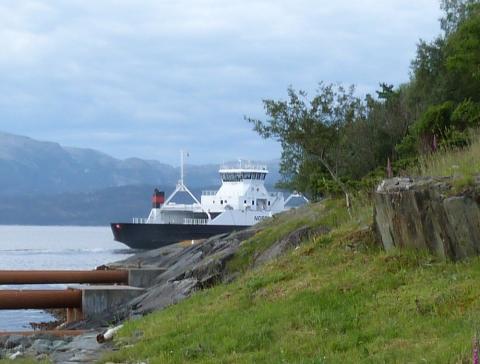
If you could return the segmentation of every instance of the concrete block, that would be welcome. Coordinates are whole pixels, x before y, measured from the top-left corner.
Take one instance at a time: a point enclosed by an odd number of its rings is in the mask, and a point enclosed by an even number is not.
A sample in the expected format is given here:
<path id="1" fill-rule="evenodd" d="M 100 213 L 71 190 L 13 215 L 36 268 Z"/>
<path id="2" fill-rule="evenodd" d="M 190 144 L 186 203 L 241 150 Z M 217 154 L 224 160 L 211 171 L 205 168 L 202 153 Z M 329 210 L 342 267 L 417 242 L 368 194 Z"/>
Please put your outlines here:
<path id="1" fill-rule="evenodd" d="M 135 287 L 146 288 L 153 286 L 157 277 L 161 274 L 165 272 L 165 268 L 132 268 L 128 269 L 129 274 L 128 277 L 128 282 L 129 286 Z"/>
<path id="2" fill-rule="evenodd" d="M 120 306 L 124 305 L 133 299 L 144 293 L 145 289 L 136 287 L 117 285 L 99 285 L 89 286 L 75 285 L 68 288 L 78 289 L 82 291 L 82 310 L 84 318 L 92 318 L 97 316 L 101 316 L 109 312 Z"/>

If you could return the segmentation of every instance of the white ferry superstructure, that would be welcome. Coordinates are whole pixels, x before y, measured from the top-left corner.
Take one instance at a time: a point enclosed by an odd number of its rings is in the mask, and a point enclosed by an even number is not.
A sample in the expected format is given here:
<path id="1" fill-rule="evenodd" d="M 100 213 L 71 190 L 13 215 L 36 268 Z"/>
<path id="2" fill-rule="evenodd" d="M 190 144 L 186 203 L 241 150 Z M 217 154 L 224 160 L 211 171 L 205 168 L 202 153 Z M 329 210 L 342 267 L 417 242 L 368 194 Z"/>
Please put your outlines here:
<path id="1" fill-rule="evenodd" d="M 134 218 L 131 223 L 111 223 L 114 239 L 136 249 L 152 249 L 182 241 L 191 241 L 203 239 L 216 235 L 244 229 L 285 210 L 287 202 L 294 196 L 299 196 L 308 201 L 305 197 L 294 193 L 286 200 L 281 192 L 268 192 L 265 186 L 265 180 L 269 172 L 266 166 L 242 162 L 235 166 L 221 166 L 219 172 L 222 184 L 218 191 L 203 191 L 199 201 L 184 184 L 183 171 L 183 155 L 182 153 L 181 172 L 181 177 L 174 191 L 165 202 L 163 192 L 155 190 L 152 200 L 152 210 L 147 218 Z M 179 191 L 187 193 L 193 200 L 193 204 L 178 204 L 171 201 Z"/>

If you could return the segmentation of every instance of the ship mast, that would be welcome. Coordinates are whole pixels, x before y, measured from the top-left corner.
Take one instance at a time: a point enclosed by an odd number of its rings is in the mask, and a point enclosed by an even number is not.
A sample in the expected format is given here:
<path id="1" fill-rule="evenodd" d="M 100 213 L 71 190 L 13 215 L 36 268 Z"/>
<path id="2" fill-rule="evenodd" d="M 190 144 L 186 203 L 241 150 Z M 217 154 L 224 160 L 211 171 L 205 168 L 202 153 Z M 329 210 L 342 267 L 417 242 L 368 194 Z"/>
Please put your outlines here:
<path id="1" fill-rule="evenodd" d="M 184 149 L 180 150 L 180 158 L 181 162 L 180 167 L 181 174 L 179 184 L 185 187 L 184 184 Z"/>
<path id="2" fill-rule="evenodd" d="M 186 192 L 202 209 L 206 214 L 207 215 L 209 220 L 211 220 L 211 216 L 209 212 L 203 208 L 203 207 L 196 197 L 195 197 L 187 187 L 184 182 L 184 149 L 180 150 L 180 179 L 177 183 L 175 191 L 171 194 L 165 202 L 161 209 L 163 209 L 172 199 L 178 192 Z M 188 152 L 187 155 L 188 157 Z"/>

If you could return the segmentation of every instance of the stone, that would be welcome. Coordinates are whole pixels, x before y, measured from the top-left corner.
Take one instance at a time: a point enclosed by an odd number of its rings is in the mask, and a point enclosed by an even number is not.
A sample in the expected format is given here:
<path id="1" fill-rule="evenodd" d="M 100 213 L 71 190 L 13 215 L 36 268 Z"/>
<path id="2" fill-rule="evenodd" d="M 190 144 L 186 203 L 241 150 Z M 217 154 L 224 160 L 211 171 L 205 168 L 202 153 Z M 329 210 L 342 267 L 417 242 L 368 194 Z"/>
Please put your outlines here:
<path id="1" fill-rule="evenodd" d="M 402 178 L 396 178 L 383 181 L 378 187 L 374 195 L 374 213 L 375 227 L 384 248 L 388 251 L 396 248 L 425 250 L 443 259 L 459 260 L 480 254 L 480 197 L 478 179 L 477 184 L 459 194 L 455 194 L 452 188 L 452 180 L 448 178 L 439 178 L 423 177 L 418 179 Z"/>
<path id="2" fill-rule="evenodd" d="M 31 350 L 35 351 L 38 354 L 42 354 L 47 353 L 51 351 L 52 342 L 48 340 L 44 339 L 36 339 L 33 343 L 30 349 Z"/>
<path id="3" fill-rule="evenodd" d="M 46 353 L 41 353 L 43 354 L 39 354 L 35 356 L 36 361 L 47 361 L 48 363 L 49 359 L 49 355 Z"/>
<path id="4" fill-rule="evenodd" d="M 100 345 L 96 342 L 96 335 L 100 332 L 90 332 L 85 334 L 74 337 L 68 342 L 61 344 L 59 340 L 52 342 L 51 347 L 50 358 L 52 362 L 57 363 L 82 362 L 89 363 L 93 363 L 98 361 L 105 350 L 109 347 Z"/>
<path id="5" fill-rule="evenodd" d="M 281 255 L 285 254 L 289 250 L 297 248 L 303 243 L 314 236 L 325 234 L 329 232 L 329 229 L 326 227 L 321 227 L 314 229 L 307 226 L 304 226 L 288 234 L 287 236 L 276 242 L 266 250 L 255 257 L 255 266 L 261 265 L 273 260 Z"/>
<path id="6" fill-rule="evenodd" d="M 0 336 L 0 348 L 5 348 L 5 344 L 7 341 L 9 337 L 7 336 Z"/>
<path id="7" fill-rule="evenodd" d="M 62 350 L 60 349 L 68 343 L 62 340 L 56 340 L 51 343 L 51 348 L 50 346 L 51 351 Z"/>
<path id="8" fill-rule="evenodd" d="M 28 341 L 28 338 L 25 337 L 20 335 L 10 335 L 5 342 L 4 347 L 6 349 L 12 349 L 17 347 Z M 25 346 L 27 345 L 22 345 Z"/>

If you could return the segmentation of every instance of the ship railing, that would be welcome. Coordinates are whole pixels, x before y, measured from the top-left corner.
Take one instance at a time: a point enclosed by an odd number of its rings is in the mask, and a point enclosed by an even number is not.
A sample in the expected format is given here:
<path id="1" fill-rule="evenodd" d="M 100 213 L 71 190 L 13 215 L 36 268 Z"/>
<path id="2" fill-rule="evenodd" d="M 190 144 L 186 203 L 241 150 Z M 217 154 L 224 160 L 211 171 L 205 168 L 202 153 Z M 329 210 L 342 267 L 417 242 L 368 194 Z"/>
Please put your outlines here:
<path id="1" fill-rule="evenodd" d="M 138 218 L 134 217 L 133 219 L 132 217 L 132 222 L 135 224 L 146 224 L 148 222 L 148 218 Z"/>
<path id="2" fill-rule="evenodd" d="M 209 190 L 205 190 L 207 191 L 202 191 L 202 196 L 215 196 L 217 192 L 218 191 Z"/>
<path id="3" fill-rule="evenodd" d="M 189 218 L 185 218 L 184 220 L 184 224 L 191 225 L 204 225 L 208 224 L 208 219 Z"/>
<path id="4" fill-rule="evenodd" d="M 224 164 L 220 166 L 220 170 L 245 169 L 250 170 L 261 171 L 265 171 L 268 169 L 267 165 L 248 162 L 242 161 L 237 164 Z"/>
<path id="5" fill-rule="evenodd" d="M 197 204 L 180 204 L 171 203 L 164 205 L 161 209 L 161 210 L 166 211 L 177 211 L 175 210 L 182 211 L 194 211 L 192 212 L 202 211 L 202 209 L 201 205 Z"/>

